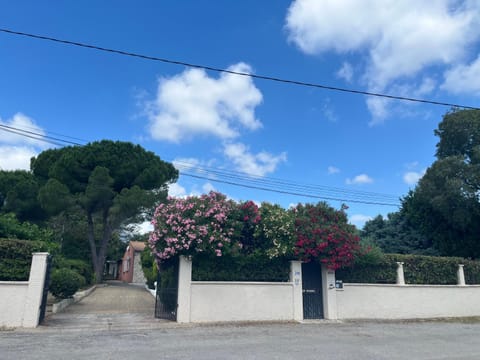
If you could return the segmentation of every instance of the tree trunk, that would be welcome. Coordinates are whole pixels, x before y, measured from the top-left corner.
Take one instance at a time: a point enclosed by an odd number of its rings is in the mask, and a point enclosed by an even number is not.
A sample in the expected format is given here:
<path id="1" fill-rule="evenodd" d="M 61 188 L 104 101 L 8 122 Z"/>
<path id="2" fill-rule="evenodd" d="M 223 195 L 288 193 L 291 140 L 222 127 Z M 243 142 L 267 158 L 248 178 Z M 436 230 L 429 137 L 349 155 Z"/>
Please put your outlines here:
<path id="1" fill-rule="evenodd" d="M 95 242 L 94 231 L 94 224 L 92 215 L 89 211 L 87 214 L 88 234 L 88 241 L 90 246 L 90 250 L 92 259 L 92 263 L 94 268 L 95 278 L 95 282 L 99 284 L 102 280 L 103 274 L 103 264 L 99 264 L 99 259 L 97 255 L 97 251 Z"/>
<path id="2" fill-rule="evenodd" d="M 96 272 L 97 279 L 101 279 L 96 282 L 100 282 L 103 278 L 103 272 L 106 256 L 106 252 L 112 233 L 110 225 L 108 221 L 108 210 L 105 210 L 103 214 L 103 231 L 102 238 L 100 242 L 100 245 L 98 249 L 97 258 L 97 266 L 95 270 Z"/>

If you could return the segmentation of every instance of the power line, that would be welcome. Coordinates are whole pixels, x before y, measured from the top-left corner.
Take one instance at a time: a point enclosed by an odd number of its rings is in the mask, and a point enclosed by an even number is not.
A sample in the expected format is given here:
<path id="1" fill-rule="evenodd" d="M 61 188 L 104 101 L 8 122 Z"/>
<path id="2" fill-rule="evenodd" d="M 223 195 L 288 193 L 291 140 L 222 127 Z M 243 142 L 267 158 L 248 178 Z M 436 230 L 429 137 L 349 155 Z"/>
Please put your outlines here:
<path id="1" fill-rule="evenodd" d="M 259 177 L 243 173 L 228 171 L 212 168 L 207 168 L 195 166 L 187 162 L 176 161 L 177 164 L 183 164 L 184 169 L 191 169 L 197 172 L 197 174 L 188 173 L 187 170 L 180 170 L 181 175 L 230 185 L 259 190 L 284 194 L 326 200 L 359 203 L 370 205 L 393 206 L 398 207 L 399 203 L 393 203 L 393 195 L 389 195 L 370 192 L 353 191 L 344 189 L 310 184 L 305 184 L 272 178 Z M 52 137 L 33 131 L 29 131 L 16 127 L 0 125 L 0 129 L 18 135 L 49 143 L 58 146 L 72 145 L 79 146 L 85 145 L 67 140 Z M 61 136 L 71 138 L 71 137 L 58 134 Z"/>
<path id="2" fill-rule="evenodd" d="M 0 129 L 1 129 L 8 132 L 14 133 L 18 135 L 25 136 L 42 141 L 50 142 L 55 145 L 63 146 L 64 145 L 57 142 L 59 142 L 68 144 L 73 145 L 78 145 L 82 146 L 84 144 L 81 144 L 67 140 L 49 136 L 31 131 L 25 130 L 18 128 L 0 124 Z M 30 136 L 25 134 L 29 134 L 33 136 Z"/>
<path id="3" fill-rule="evenodd" d="M 59 146 L 63 146 L 63 144 L 53 141 L 43 138 L 41 134 L 31 135 L 30 135 L 20 132 L 13 130 L 7 128 L 2 125 L 0 125 L 0 130 L 11 133 L 21 136 L 27 137 L 38 141 L 49 143 L 53 145 Z M 38 136 L 35 135 L 40 135 L 40 137 Z"/>
<path id="4" fill-rule="evenodd" d="M 186 66 L 187 67 L 201 69 L 222 73 L 226 73 L 241 76 L 245 76 L 257 79 L 309 87 L 318 88 L 326 90 L 355 94 L 371 96 L 404 101 L 421 103 L 467 109 L 480 110 L 480 108 L 471 106 L 430 100 L 410 97 L 399 96 L 338 87 L 330 86 L 316 83 L 312 83 L 264 75 L 259 75 L 243 72 L 219 68 L 206 65 L 195 64 L 182 61 L 163 58 L 152 56 L 121 50 L 109 48 L 83 43 L 40 35 L 16 31 L 4 28 L 0 28 L 0 32 L 37 39 L 86 48 L 106 52 L 127 56 L 139 58 L 146 60 L 156 61 L 170 64 Z"/>
<path id="5" fill-rule="evenodd" d="M 236 183 L 232 181 L 228 181 L 207 177 L 182 172 L 183 175 L 195 178 L 201 179 L 205 179 L 210 181 L 222 183 L 237 186 L 253 189 L 285 194 L 326 200 L 347 202 L 367 204 L 372 205 L 391 206 L 398 207 L 400 204 L 387 203 L 368 201 L 364 201 L 348 199 L 336 198 L 315 195 L 281 190 L 251 185 L 243 184 Z"/>
<path id="6" fill-rule="evenodd" d="M 263 176 L 264 177 L 254 176 L 249 174 L 232 171 L 221 170 L 207 167 L 202 167 L 185 162 L 174 161 L 174 165 L 184 174 L 192 169 L 197 175 L 207 177 L 212 181 L 219 179 L 233 181 L 237 183 L 248 184 L 255 186 L 266 186 L 271 189 L 278 189 L 317 195 L 321 194 L 325 197 L 342 197 L 342 199 L 382 202 L 398 202 L 398 196 L 369 192 L 311 184 L 302 183 Z"/>

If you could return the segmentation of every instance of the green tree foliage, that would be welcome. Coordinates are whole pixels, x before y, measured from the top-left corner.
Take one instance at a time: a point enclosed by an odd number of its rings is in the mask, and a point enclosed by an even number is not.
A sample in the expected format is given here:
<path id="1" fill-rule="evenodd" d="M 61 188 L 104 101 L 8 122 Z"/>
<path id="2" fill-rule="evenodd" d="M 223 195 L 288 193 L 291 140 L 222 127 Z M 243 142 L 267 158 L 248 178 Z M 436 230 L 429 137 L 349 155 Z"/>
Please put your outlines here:
<path id="1" fill-rule="evenodd" d="M 381 249 L 384 253 L 412 254 L 433 255 L 438 255 L 429 239 L 413 226 L 403 212 L 396 212 L 388 214 L 386 219 L 379 215 L 373 219 L 366 222 L 361 232 L 361 238 L 370 241 Z"/>
<path id="2" fill-rule="evenodd" d="M 52 242 L 53 238 L 53 232 L 48 229 L 39 227 L 38 225 L 27 222 L 22 222 L 18 220 L 14 213 L 8 213 L 6 214 L 0 214 L 0 238 L 6 238 L 39 241 L 48 243 Z"/>
<path id="3" fill-rule="evenodd" d="M 86 234 L 97 281 L 101 281 L 108 246 L 114 233 L 126 222 L 134 219 L 157 204 L 166 197 L 168 183 L 176 181 L 179 172 L 170 164 L 163 161 L 153 153 L 145 150 L 141 147 L 127 142 L 116 142 L 104 140 L 86 145 L 47 150 L 31 161 L 31 169 L 41 185 L 38 198 L 43 208 L 49 211 L 51 215 L 57 215 L 63 212 L 81 211 L 85 219 L 87 230 Z"/>
<path id="4" fill-rule="evenodd" d="M 419 182 L 416 188 L 403 199 L 402 210 L 412 223 L 432 242 L 442 255 L 480 258 L 480 110 L 460 110 L 446 114 L 435 133 L 441 139 L 437 145 L 437 159 Z"/>
<path id="5" fill-rule="evenodd" d="M 20 221 L 31 221 L 35 222 L 44 219 L 46 214 L 42 209 L 37 199 L 39 184 L 36 178 L 29 172 L 20 170 L 14 171 L 0 171 L 0 213 L 14 213 Z"/>

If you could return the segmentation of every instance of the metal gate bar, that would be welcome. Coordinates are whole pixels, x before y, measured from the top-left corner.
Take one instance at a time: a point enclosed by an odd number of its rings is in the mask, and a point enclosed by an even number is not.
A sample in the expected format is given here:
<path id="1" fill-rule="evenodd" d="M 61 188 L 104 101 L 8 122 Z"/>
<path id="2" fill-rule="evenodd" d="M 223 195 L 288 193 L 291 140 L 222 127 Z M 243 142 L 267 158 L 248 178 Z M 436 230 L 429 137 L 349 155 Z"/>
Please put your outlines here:
<path id="1" fill-rule="evenodd" d="M 39 323 L 40 324 L 42 323 L 45 317 L 46 311 L 48 294 L 50 279 L 52 260 L 53 259 L 52 255 L 48 255 L 47 258 L 47 262 L 45 279 L 42 297 L 42 300 L 40 308 Z"/>

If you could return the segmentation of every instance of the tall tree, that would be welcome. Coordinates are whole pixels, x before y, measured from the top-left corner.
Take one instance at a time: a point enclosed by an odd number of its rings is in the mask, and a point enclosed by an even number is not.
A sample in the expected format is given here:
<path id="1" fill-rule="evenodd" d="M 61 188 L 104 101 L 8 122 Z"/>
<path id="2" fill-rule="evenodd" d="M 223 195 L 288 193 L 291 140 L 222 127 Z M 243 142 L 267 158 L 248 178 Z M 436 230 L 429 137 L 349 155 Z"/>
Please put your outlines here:
<path id="1" fill-rule="evenodd" d="M 422 234 L 416 227 L 412 225 L 407 217 L 402 211 L 389 213 L 385 219 L 380 215 L 366 222 L 361 232 L 362 240 L 369 240 L 379 247 L 385 253 L 436 255 L 437 252 L 427 237 Z"/>
<path id="2" fill-rule="evenodd" d="M 460 110 L 446 114 L 435 133 L 440 139 L 437 145 L 437 159 L 427 171 L 414 190 L 409 193 L 402 201 L 402 210 L 406 215 L 433 243 L 443 255 L 447 255 L 480 258 L 480 110 Z"/>
<path id="3" fill-rule="evenodd" d="M 177 180 L 178 171 L 169 163 L 162 161 L 159 157 L 137 145 L 126 142 L 116 142 L 105 140 L 84 145 L 44 151 L 31 161 L 31 171 L 39 179 L 41 186 L 38 197 L 42 207 L 52 214 L 57 214 L 70 209 L 81 209 L 86 219 L 87 227 L 87 237 L 97 282 L 101 280 L 108 246 L 113 234 L 123 224 L 134 219 L 157 204 L 166 197 L 168 184 Z M 100 237 L 96 235 L 100 228 Z"/>

